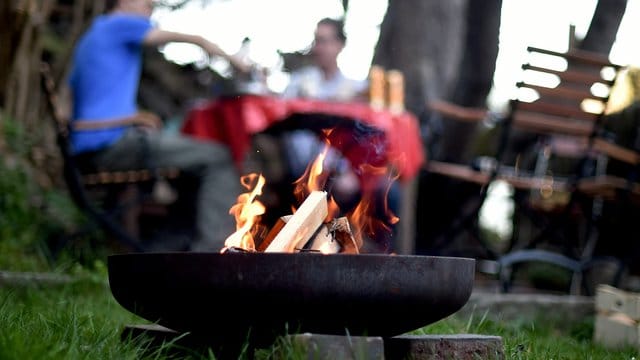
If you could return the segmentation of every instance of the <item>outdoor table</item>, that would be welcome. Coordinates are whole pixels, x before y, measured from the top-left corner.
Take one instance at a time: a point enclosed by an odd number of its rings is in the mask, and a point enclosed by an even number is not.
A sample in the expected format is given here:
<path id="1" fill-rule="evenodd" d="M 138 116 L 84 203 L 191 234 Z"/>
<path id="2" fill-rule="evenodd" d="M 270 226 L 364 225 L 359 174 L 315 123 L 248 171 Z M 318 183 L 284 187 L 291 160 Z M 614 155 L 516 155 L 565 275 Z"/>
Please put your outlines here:
<path id="1" fill-rule="evenodd" d="M 188 112 L 181 129 L 182 133 L 199 139 L 218 141 L 227 145 L 238 168 L 242 170 L 242 163 L 251 146 L 251 136 L 265 130 L 293 115 L 308 114 L 321 114 L 338 116 L 368 125 L 378 129 L 381 136 L 376 139 L 376 146 L 382 144 L 381 158 L 377 158 L 372 165 L 379 166 L 381 162 L 394 167 L 398 172 L 399 180 L 404 181 L 409 180 L 416 176 L 425 160 L 421 141 L 418 119 L 409 112 L 394 112 L 384 109 L 375 109 L 363 102 L 337 102 L 306 99 L 285 99 L 275 96 L 249 95 L 223 96 L 196 106 Z M 341 148 L 342 140 L 331 144 L 339 150 L 354 164 L 362 163 L 362 149 L 357 150 Z"/>

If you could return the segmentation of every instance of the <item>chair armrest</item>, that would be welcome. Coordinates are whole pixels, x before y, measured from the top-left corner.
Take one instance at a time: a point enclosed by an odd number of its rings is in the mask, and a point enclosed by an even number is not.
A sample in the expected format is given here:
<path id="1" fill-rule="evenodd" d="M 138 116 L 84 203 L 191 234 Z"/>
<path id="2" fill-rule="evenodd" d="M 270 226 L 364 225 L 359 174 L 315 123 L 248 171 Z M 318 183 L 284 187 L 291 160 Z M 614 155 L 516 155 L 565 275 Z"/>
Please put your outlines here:
<path id="1" fill-rule="evenodd" d="M 479 122 L 485 120 L 488 116 L 489 112 L 487 109 L 481 108 L 464 107 L 444 100 L 433 100 L 427 102 L 427 108 L 446 116 L 457 120 L 471 122 Z"/>

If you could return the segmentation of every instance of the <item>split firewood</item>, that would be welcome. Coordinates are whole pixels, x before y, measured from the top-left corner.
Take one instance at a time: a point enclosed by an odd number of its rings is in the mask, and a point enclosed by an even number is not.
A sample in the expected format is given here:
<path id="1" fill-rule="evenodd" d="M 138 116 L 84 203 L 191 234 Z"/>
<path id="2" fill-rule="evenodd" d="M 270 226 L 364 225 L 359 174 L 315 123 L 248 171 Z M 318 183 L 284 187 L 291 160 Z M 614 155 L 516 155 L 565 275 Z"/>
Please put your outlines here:
<path id="1" fill-rule="evenodd" d="M 254 250 L 249 250 L 239 247 L 231 246 L 233 247 L 224 247 L 221 252 L 222 253 L 252 253 L 256 251 Z"/>
<path id="2" fill-rule="evenodd" d="M 333 236 L 332 236 L 341 247 L 343 253 L 353 253 L 358 254 L 361 247 L 362 243 L 357 241 L 354 237 L 348 220 L 346 217 L 334 218 L 329 225 L 329 229 Z"/>
<path id="3" fill-rule="evenodd" d="M 297 210 L 286 223 L 267 247 L 264 252 L 292 252 L 303 247 L 309 240 L 323 223 L 328 214 L 327 192 L 322 191 L 312 191 L 309 195 Z"/>
<path id="4" fill-rule="evenodd" d="M 266 249 L 272 242 L 276 236 L 282 229 L 292 216 L 293 215 L 288 215 L 284 216 L 281 216 L 270 230 L 262 241 L 258 245 L 256 249 L 259 252 L 264 252 Z"/>
<path id="5" fill-rule="evenodd" d="M 320 252 L 324 254 L 333 254 L 341 252 L 341 247 L 340 243 L 336 240 L 333 233 L 330 228 L 331 222 L 326 224 L 322 224 L 316 233 L 309 241 L 305 246 L 303 250 L 311 251 Z"/>

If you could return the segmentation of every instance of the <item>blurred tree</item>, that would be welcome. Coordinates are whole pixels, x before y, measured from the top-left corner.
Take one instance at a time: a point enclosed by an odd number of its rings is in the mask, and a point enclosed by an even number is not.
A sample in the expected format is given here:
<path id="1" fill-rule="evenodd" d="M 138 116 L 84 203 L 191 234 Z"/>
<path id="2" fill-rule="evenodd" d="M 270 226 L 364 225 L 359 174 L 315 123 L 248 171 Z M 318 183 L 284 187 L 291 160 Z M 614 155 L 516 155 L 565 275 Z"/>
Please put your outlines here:
<path id="1" fill-rule="evenodd" d="M 628 0 L 599 0 L 596 7 L 590 26 L 583 40 L 578 44 L 578 48 L 584 50 L 598 53 L 608 55 L 614 42 L 623 16 L 626 10 Z"/>
<path id="2" fill-rule="evenodd" d="M 52 128 L 42 124 L 46 109 L 41 95 L 39 69 L 41 61 L 45 60 L 53 66 L 56 79 L 62 79 L 68 65 L 73 44 L 92 18 L 103 10 L 104 0 L 91 1 L 87 0 L 59 0 L 53 1 L 22 0 L 18 1 L 5 1 L 0 4 L 0 19 L 7 26 L 0 34 L 3 46 L 0 47 L 0 108 L 2 112 L 0 119 L 0 125 L 12 120 L 22 129 L 20 133 L 29 137 L 29 143 L 35 144 L 26 154 L 27 158 L 15 158 L 26 165 L 31 164 L 34 175 L 41 185 L 50 186 L 51 180 L 57 178 L 55 165 L 59 158 L 56 151 Z M 6 155 L 12 150 L 0 145 L 0 152 Z"/>
<path id="3" fill-rule="evenodd" d="M 405 74 L 406 84 L 406 104 L 408 109 L 419 116 L 424 129 L 430 132 L 444 126 L 439 148 L 429 147 L 431 159 L 445 157 L 449 160 L 460 160 L 473 136 L 474 126 L 450 121 L 434 126 L 434 122 L 439 120 L 427 111 L 426 102 L 431 99 L 446 99 L 463 105 L 484 107 L 492 82 L 498 48 L 498 38 L 502 0 L 473 1 L 457 0 L 444 2 L 436 1 L 411 0 L 398 2 L 391 1 L 382 24 L 380 37 L 375 52 L 373 62 L 386 68 L 397 68 Z M 403 204 L 405 208 L 400 216 L 406 226 L 415 226 L 416 239 L 430 238 L 448 224 L 457 213 L 466 193 L 445 179 L 429 179 L 419 178 L 419 194 L 416 194 L 415 184 L 406 188 Z M 424 241 L 420 241 L 415 244 L 417 253 L 425 252 L 429 244 Z M 437 136 L 426 132 L 424 138 L 425 146 Z M 429 221 L 418 221 L 413 225 L 412 212 L 420 219 L 429 219 Z M 411 229 L 405 229 L 403 236 L 411 236 Z M 411 210 L 414 205 L 417 198 L 417 209 Z"/>

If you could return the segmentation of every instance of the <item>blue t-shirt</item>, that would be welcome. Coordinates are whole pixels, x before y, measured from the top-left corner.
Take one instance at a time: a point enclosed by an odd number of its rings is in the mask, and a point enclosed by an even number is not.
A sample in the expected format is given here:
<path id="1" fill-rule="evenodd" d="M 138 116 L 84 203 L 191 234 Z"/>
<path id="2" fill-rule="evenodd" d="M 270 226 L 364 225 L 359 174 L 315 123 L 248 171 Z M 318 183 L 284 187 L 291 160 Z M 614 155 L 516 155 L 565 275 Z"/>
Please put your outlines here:
<path id="1" fill-rule="evenodd" d="M 85 121 L 117 119 L 134 115 L 137 111 L 136 102 L 142 64 L 142 41 L 153 25 L 147 17 L 127 14 L 110 14 L 96 18 L 89 29 L 81 38 L 74 52 L 73 65 L 69 81 L 73 95 L 73 118 Z M 124 127 L 105 129 L 72 131 L 71 140 L 74 154 L 103 149 L 118 140 L 124 132 Z"/>

